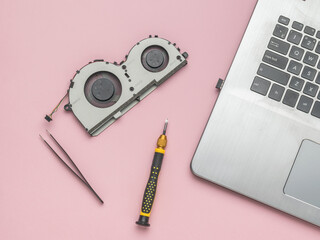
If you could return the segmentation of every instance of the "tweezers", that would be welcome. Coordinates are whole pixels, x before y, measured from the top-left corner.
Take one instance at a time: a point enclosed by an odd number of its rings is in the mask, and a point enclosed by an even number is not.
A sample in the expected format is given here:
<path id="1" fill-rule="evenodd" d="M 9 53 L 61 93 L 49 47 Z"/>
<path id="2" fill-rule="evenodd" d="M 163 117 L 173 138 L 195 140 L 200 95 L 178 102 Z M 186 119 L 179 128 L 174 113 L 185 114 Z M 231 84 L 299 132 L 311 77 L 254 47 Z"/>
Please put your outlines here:
<path id="1" fill-rule="evenodd" d="M 58 142 L 52 135 L 48 130 L 46 130 L 47 132 L 54 141 L 66 156 L 68 158 L 72 165 L 76 170 L 79 174 L 79 175 L 60 157 L 57 153 L 41 135 L 40 136 L 41 138 L 45 143 L 51 150 L 55 155 L 65 166 L 70 171 L 83 183 L 88 187 L 91 191 L 98 199 L 101 203 L 102 204 L 104 203 L 102 199 L 99 196 L 94 190 L 86 179 L 78 168 L 74 162 L 71 158 L 63 148 Z"/>

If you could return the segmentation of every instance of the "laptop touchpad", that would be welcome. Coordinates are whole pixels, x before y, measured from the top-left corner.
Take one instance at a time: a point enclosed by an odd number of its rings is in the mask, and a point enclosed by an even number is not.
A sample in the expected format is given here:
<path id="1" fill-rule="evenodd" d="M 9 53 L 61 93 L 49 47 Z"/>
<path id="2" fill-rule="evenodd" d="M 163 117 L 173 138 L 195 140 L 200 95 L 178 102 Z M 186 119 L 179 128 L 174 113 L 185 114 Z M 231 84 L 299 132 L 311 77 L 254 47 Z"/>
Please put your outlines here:
<path id="1" fill-rule="evenodd" d="M 320 208 L 320 145 L 316 143 L 309 140 L 303 140 L 299 151 L 291 171 L 284 189 L 285 194 L 293 197 L 302 201 Z"/>

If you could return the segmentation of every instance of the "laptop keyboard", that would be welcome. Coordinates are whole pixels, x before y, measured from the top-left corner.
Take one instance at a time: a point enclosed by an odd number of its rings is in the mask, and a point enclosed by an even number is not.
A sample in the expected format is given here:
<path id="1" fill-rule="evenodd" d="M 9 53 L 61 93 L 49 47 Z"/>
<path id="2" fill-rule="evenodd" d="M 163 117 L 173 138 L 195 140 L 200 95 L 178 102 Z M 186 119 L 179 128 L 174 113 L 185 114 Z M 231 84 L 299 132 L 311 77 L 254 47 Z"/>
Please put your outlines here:
<path id="1" fill-rule="evenodd" d="M 301 23 L 296 21 L 292 21 L 288 18 L 284 16 L 280 16 L 277 23 L 274 28 L 273 35 L 270 39 L 267 49 L 264 54 L 256 75 L 251 86 L 251 90 L 259 94 L 266 96 L 275 101 L 281 102 L 289 107 L 294 108 L 305 113 L 310 114 L 315 117 L 320 118 L 320 93 L 319 89 L 320 85 L 320 62 L 319 58 L 320 54 L 320 31 L 316 31 L 316 29 L 310 26 L 305 26 Z"/>

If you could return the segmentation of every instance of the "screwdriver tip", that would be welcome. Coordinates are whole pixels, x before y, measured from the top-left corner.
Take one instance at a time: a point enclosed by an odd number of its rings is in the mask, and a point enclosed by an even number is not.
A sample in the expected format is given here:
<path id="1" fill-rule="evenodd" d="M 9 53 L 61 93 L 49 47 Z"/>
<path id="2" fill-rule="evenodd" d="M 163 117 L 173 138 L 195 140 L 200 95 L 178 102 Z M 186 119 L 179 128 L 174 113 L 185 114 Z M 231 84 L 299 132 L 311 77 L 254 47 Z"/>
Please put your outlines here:
<path id="1" fill-rule="evenodd" d="M 167 120 L 166 118 L 164 127 L 163 131 L 163 135 L 167 134 L 166 133 L 168 122 L 168 118 Z"/>

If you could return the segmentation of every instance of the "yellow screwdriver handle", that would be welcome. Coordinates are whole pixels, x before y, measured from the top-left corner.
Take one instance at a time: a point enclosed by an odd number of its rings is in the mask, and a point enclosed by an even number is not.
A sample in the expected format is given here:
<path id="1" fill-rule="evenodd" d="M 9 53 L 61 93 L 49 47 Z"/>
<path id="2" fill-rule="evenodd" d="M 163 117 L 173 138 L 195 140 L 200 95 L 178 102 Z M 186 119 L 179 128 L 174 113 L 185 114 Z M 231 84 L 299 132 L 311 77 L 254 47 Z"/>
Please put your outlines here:
<path id="1" fill-rule="evenodd" d="M 136 223 L 136 224 L 149 227 L 150 226 L 149 221 L 149 219 L 156 194 L 157 184 L 165 151 L 164 149 L 166 145 L 167 141 L 166 137 L 165 135 L 161 135 L 158 140 L 157 145 L 158 146 L 155 150 L 154 158 L 153 159 L 149 178 L 144 192 L 141 210 L 140 213 L 139 219 Z"/>

